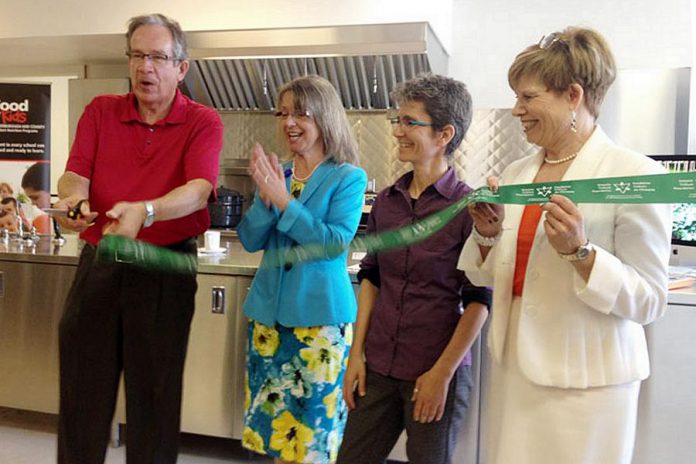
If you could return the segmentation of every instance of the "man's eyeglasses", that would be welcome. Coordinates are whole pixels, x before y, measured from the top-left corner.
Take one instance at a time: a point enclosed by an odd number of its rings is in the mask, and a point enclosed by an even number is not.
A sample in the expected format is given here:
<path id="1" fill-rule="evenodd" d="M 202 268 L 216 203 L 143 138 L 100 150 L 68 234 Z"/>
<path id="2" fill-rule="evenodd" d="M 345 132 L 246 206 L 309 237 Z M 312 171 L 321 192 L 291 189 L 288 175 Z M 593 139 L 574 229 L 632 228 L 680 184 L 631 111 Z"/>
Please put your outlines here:
<path id="1" fill-rule="evenodd" d="M 291 112 L 285 111 L 277 111 L 273 114 L 276 118 L 284 120 L 291 116 L 295 120 L 306 120 L 312 117 L 310 112 L 305 110 L 296 110 Z"/>
<path id="2" fill-rule="evenodd" d="M 392 117 L 387 118 L 392 125 L 393 126 L 399 126 L 405 131 L 411 130 L 417 127 L 432 127 L 433 124 L 411 118 L 410 116 L 396 116 Z"/>
<path id="3" fill-rule="evenodd" d="M 558 42 L 562 44 L 567 47 L 566 42 L 562 38 L 560 32 L 555 32 L 548 35 L 543 35 L 538 43 L 539 49 L 548 49 Z"/>
<path id="4" fill-rule="evenodd" d="M 130 51 L 125 53 L 129 58 L 131 62 L 138 63 L 144 62 L 146 59 L 150 59 L 153 64 L 157 66 L 161 66 L 170 61 L 179 61 L 179 59 L 175 57 L 160 53 L 144 53 L 135 51 L 133 52 Z"/>

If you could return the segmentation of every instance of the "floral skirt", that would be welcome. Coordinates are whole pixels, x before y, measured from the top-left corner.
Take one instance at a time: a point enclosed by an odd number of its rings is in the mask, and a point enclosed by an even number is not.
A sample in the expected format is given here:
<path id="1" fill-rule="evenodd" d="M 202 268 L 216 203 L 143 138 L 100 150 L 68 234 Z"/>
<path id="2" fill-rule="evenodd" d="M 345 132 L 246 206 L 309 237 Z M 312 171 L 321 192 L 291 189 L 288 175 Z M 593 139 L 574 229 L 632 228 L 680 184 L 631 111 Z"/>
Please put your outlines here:
<path id="1" fill-rule="evenodd" d="M 341 390 L 349 350 L 352 339 L 352 325 L 348 324 L 295 328 L 289 328 L 278 325 L 269 327 L 250 319 L 248 328 L 247 369 L 245 383 L 245 420 L 242 443 L 244 447 L 256 452 L 287 461 L 302 463 L 323 464 L 335 461 L 343 435 L 347 413 Z"/>

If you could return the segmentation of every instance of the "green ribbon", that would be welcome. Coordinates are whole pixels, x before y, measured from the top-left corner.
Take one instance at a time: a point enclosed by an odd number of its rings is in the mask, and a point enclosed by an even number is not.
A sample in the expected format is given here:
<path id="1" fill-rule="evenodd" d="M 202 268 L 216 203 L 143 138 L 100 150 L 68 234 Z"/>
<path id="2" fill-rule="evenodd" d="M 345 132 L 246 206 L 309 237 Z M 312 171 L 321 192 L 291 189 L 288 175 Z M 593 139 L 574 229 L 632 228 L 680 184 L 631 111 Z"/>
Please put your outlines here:
<path id="1" fill-rule="evenodd" d="M 505 204 L 522 204 L 545 203 L 551 195 L 556 194 L 564 195 L 576 203 L 696 203 L 696 172 L 684 172 L 678 173 L 604 178 L 501 186 L 495 194 L 487 188 L 481 188 L 473 193 L 476 202 L 481 202 Z"/>
<path id="2" fill-rule="evenodd" d="M 450 206 L 419 221 L 399 229 L 355 237 L 348 247 L 337 245 L 326 246 L 317 244 L 299 245 L 288 248 L 265 250 L 262 267 L 289 265 L 299 262 L 338 256 L 347 249 L 352 252 L 362 251 L 372 253 L 408 246 L 428 238 L 440 230 L 471 203 L 478 202 L 501 204 L 535 204 L 548 202 L 551 195 L 558 194 L 566 196 L 575 203 L 696 203 L 696 172 L 616 177 L 593 179 L 509 185 L 501 186 L 495 193 L 485 186 L 463 197 Z M 106 235 L 100 243 L 96 255 L 104 260 L 125 261 L 137 266 L 173 272 L 194 273 L 197 267 L 196 257 L 119 236 Z"/>
<path id="3" fill-rule="evenodd" d="M 535 204 L 548 202 L 551 195 L 556 194 L 564 195 L 576 203 L 696 203 L 696 172 L 687 172 L 651 175 L 615 177 L 565 181 L 507 185 L 502 186 L 494 193 L 487 187 L 482 187 L 467 195 L 448 207 L 417 222 L 399 229 L 354 238 L 349 247 L 350 251 L 374 253 L 407 246 L 428 238 L 441 229 L 471 203 L 477 202 L 503 204 Z M 289 262 L 305 260 L 310 256 L 319 257 L 319 250 L 310 245 L 302 247 L 293 247 L 289 255 Z"/>
<path id="4" fill-rule="evenodd" d="M 116 262 L 133 265 L 145 269 L 176 273 L 193 274 L 197 272 L 197 258 L 194 254 L 176 252 L 167 248 L 157 246 L 122 236 L 114 235 L 105 235 L 99 243 L 96 252 L 97 261 L 106 262 Z"/>

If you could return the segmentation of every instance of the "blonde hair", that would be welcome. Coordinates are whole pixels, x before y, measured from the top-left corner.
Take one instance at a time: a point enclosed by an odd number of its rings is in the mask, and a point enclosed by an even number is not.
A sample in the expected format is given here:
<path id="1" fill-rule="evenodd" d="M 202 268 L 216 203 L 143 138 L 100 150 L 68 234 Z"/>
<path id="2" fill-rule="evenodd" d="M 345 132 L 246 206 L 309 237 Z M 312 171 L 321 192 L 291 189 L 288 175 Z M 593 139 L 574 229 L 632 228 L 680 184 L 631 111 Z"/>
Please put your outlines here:
<path id="1" fill-rule="evenodd" d="M 332 84 L 327 80 L 317 75 L 309 75 L 294 79 L 280 87 L 277 100 L 279 103 L 285 93 L 292 92 L 295 110 L 308 112 L 313 118 L 319 129 L 323 142 L 326 155 L 337 163 L 349 163 L 355 165 L 359 165 L 359 156 L 358 147 L 345 111 L 339 96 Z"/>
<path id="2" fill-rule="evenodd" d="M 543 38 L 539 44 L 531 45 L 517 55 L 508 72 L 508 82 L 513 89 L 523 77 L 537 77 L 551 90 L 562 92 L 568 89 L 572 83 L 578 83 L 584 90 L 584 103 L 588 110 L 595 118 L 599 116 L 599 110 L 608 89 L 616 78 L 616 64 L 608 44 L 601 34 L 591 29 L 576 27 L 569 27 L 562 31 L 551 34 L 546 45 L 542 46 Z"/>
<path id="3" fill-rule="evenodd" d="M 10 194 L 14 194 L 14 191 L 12 187 L 9 183 L 5 182 L 0 182 L 0 189 L 1 191 L 4 187 Z"/>

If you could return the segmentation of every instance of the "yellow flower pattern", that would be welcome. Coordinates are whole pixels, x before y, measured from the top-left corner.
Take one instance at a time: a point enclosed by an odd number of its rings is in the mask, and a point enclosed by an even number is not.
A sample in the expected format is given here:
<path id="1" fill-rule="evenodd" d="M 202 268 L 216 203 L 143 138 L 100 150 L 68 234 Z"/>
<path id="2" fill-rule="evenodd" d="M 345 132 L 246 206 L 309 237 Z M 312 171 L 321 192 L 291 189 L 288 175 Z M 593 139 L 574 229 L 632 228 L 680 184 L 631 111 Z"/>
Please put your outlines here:
<path id="1" fill-rule="evenodd" d="M 253 451 L 261 454 L 265 454 L 263 439 L 260 434 L 254 431 L 249 427 L 245 427 L 243 431 L 243 435 L 242 440 L 244 447 Z"/>
<path id="2" fill-rule="evenodd" d="M 321 328 L 321 326 L 317 326 L 313 327 L 298 327 L 293 329 L 296 338 L 301 342 L 309 344 L 312 340 L 318 336 Z"/>
<path id="3" fill-rule="evenodd" d="M 323 402 L 326 408 L 327 414 L 326 414 L 329 419 L 333 418 L 335 414 L 336 406 L 336 401 L 341 387 L 336 387 L 333 392 L 328 395 L 324 397 Z"/>
<path id="4" fill-rule="evenodd" d="M 255 349 L 261 356 L 268 357 L 273 356 L 277 350 L 279 345 L 279 334 L 274 328 L 268 327 L 257 322 L 254 326 L 253 335 L 253 344 Z"/>
<path id="5" fill-rule="evenodd" d="M 308 347 L 300 350 L 300 355 L 303 360 L 307 362 L 307 369 L 312 372 L 316 380 L 322 382 L 331 383 L 335 383 L 341 371 L 343 356 L 334 349 L 330 341 L 325 337 L 316 337 Z"/>
<path id="6" fill-rule="evenodd" d="M 348 341 L 352 339 L 352 326 L 347 325 L 294 328 L 277 325 L 269 327 L 250 319 L 247 343 L 247 367 L 244 385 L 245 403 L 245 414 L 242 441 L 244 448 L 276 459 L 305 464 L 330 464 L 335 461 L 342 437 L 347 410 L 341 394 L 344 363 L 348 353 Z"/>
<path id="7" fill-rule="evenodd" d="M 346 324 L 345 329 L 345 334 L 344 336 L 346 345 L 349 347 L 352 345 L 353 341 L 353 325 L 351 324 Z"/>
<path id="8" fill-rule="evenodd" d="M 271 436 L 270 445 L 271 449 L 280 451 L 281 459 L 294 462 L 303 462 L 307 453 L 307 447 L 312 442 L 314 435 L 312 430 L 296 420 L 294 416 L 288 411 L 284 411 L 280 416 L 272 421 L 272 426 L 273 432 Z"/>
<path id="9" fill-rule="evenodd" d="M 344 336 L 346 345 L 348 348 L 352 346 L 353 340 L 353 325 L 351 324 L 346 324 L 345 330 L 345 334 Z M 344 359 L 343 366 L 344 369 L 347 368 L 349 358 L 347 355 Z"/>

